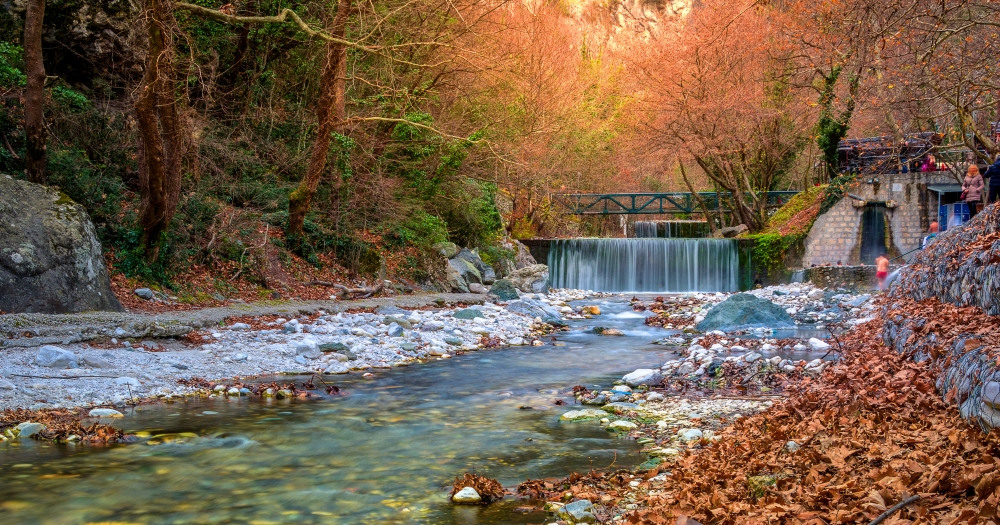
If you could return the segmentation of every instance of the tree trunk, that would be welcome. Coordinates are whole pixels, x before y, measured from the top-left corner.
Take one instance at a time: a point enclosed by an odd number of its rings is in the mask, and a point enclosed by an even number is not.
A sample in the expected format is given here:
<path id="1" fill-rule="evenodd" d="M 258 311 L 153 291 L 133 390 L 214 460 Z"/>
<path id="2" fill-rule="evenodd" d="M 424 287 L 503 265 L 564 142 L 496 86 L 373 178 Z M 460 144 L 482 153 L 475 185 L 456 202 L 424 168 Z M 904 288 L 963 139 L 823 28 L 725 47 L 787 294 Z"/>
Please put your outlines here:
<path id="1" fill-rule="evenodd" d="M 24 55 L 27 77 L 24 108 L 26 141 L 26 175 L 30 181 L 41 184 L 46 183 L 46 132 L 43 119 L 44 89 L 45 73 L 42 55 L 42 30 L 45 6 L 45 0 L 28 0 L 25 18 L 24 41 Z"/>
<path id="2" fill-rule="evenodd" d="M 160 242 L 175 211 L 179 199 L 181 172 L 181 160 L 183 153 L 181 124 L 178 117 L 176 95 L 174 91 L 173 50 L 168 21 L 172 19 L 172 13 L 165 0 L 146 0 L 146 20 L 148 32 L 148 54 L 146 60 L 144 76 L 135 105 L 140 140 L 139 161 L 141 203 L 140 222 L 147 261 L 153 261 L 158 257 Z"/>
<path id="3" fill-rule="evenodd" d="M 343 43 L 329 42 L 320 82 L 320 95 L 316 108 L 318 123 L 317 135 L 312 148 L 307 172 L 300 184 L 289 197 L 289 219 L 286 234 L 289 238 L 302 237 L 305 216 L 309 209 L 314 195 L 326 167 L 332 133 L 342 130 L 346 114 L 345 105 L 346 48 Z M 330 35 L 340 40 L 344 40 L 352 0 L 340 0 L 334 20 L 330 29 Z"/>

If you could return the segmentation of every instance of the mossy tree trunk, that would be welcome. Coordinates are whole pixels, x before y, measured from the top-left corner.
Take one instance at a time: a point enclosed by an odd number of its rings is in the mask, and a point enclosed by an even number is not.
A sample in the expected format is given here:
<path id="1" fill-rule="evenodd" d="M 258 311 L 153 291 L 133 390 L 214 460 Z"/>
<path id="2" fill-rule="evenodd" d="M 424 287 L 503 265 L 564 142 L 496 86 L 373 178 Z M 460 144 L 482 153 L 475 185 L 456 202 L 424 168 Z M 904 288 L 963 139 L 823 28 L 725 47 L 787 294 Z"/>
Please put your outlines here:
<path id="1" fill-rule="evenodd" d="M 343 42 L 346 34 L 346 28 L 353 0 L 340 0 L 335 17 L 330 29 L 330 35 L 339 41 L 328 41 L 325 60 L 320 82 L 320 95 L 316 108 L 318 123 L 317 135 L 312 147 L 307 173 L 299 185 L 289 198 L 289 218 L 286 233 L 289 239 L 302 238 L 305 217 L 327 165 L 332 133 L 342 131 L 345 119 L 346 46 Z M 339 175 L 336 179 L 339 186 Z"/>
<path id="2" fill-rule="evenodd" d="M 42 54 L 42 30 L 45 6 L 45 0 L 28 0 L 25 18 L 24 39 L 24 58 L 27 75 L 24 112 L 26 139 L 26 157 L 25 164 L 27 177 L 30 181 L 41 184 L 46 183 L 46 132 L 43 113 L 45 73 Z"/>
<path id="3" fill-rule="evenodd" d="M 134 107 L 138 123 L 140 143 L 139 156 L 140 190 L 142 200 L 140 212 L 140 225 L 147 260 L 152 261 L 158 257 L 161 240 L 176 210 L 179 198 L 183 150 L 182 125 L 178 116 L 177 99 L 174 87 L 173 54 L 173 45 L 171 36 L 172 14 L 169 0 L 146 0 L 144 13 L 147 26 L 148 48 L 144 75 Z"/>

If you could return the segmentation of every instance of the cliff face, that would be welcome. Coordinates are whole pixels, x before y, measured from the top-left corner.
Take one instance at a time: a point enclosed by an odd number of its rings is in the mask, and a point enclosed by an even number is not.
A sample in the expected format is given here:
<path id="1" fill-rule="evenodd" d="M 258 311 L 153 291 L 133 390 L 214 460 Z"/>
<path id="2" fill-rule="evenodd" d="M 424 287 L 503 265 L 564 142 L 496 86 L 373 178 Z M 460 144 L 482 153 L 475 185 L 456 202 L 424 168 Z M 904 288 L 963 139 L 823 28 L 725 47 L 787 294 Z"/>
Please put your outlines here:
<path id="1" fill-rule="evenodd" d="M 612 35 L 625 34 L 635 34 L 645 37 L 652 37 L 677 28 L 692 13 L 693 1 L 689 0 L 572 0 L 564 5 L 565 14 L 586 29 L 600 28 L 609 31 Z"/>

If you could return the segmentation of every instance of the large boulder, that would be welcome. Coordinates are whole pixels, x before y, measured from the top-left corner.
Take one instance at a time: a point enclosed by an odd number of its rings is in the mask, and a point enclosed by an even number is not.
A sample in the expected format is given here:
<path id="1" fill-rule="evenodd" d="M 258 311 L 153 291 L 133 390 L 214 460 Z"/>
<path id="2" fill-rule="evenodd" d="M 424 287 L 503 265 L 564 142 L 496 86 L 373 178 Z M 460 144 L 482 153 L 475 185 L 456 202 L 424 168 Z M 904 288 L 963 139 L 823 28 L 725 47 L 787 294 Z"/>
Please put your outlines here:
<path id="1" fill-rule="evenodd" d="M 519 299 L 519 295 L 513 283 L 508 279 L 499 279 L 490 287 L 490 294 L 496 296 L 499 301 L 510 301 Z"/>
<path id="2" fill-rule="evenodd" d="M 494 269 L 480 258 L 478 254 L 466 248 L 464 248 L 459 251 L 455 257 L 468 262 L 475 266 L 482 279 L 482 284 L 492 284 L 496 279 L 496 275 Z"/>
<path id="3" fill-rule="evenodd" d="M 517 270 L 538 264 L 526 246 L 515 240 L 513 241 L 516 251 L 514 261 L 514 265 Z"/>
<path id="4" fill-rule="evenodd" d="M 513 301 L 506 305 L 506 309 L 511 312 L 520 314 L 532 318 L 539 317 L 544 322 L 554 325 L 560 326 L 565 324 L 562 320 L 561 313 L 553 307 L 539 301 L 522 299 L 522 300 Z"/>
<path id="5" fill-rule="evenodd" d="M 432 245 L 432 249 L 436 251 L 445 257 L 449 259 L 454 257 L 458 254 L 459 250 L 455 244 L 451 242 L 440 242 Z"/>
<path id="6" fill-rule="evenodd" d="M 534 265 L 519 269 L 512 273 L 509 279 L 518 290 L 528 293 L 543 293 L 547 291 L 549 274 L 547 265 L 539 264 Z"/>
<path id="7" fill-rule="evenodd" d="M 795 327 L 793 320 L 784 309 L 768 300 L 759 298 L 749 294 L 741 293 L 732 296 L 712 308 L 706 315 L 704 320 L 697 324 L 697 329 L 704 332 L 719 330 L 726 332 L 754 328 L 771 328 L 778 329 Z"/>
<path id="8" fill-rule="evenodd" d="M 449 266 L 457 271 L 462 278 L 467 283 L 483 283 L 482 276 L 478 269 L 471 263 L 464 259 L 463 259 L 457 257 L 449 260 Z"/>
<path id="9" fill-rule="evenodd" d="M 94 226 L 83 207 L 58 191 L 35 184 L 0 175 L 0 310 L 8 312 L 53 313 L 70 313 L 99 310 L 124 311 L 121 305 L 111 291 L 110 280 Z"/>
<path id="10" fill-rule="evenodd" d="M 469 293 L 469 288 L 467 283 L 457 268 L 453 265 L 449 262 L 446 268 L 446 274 L 445 281 L 443 284 L 445 291 L 460 293 Z"/>

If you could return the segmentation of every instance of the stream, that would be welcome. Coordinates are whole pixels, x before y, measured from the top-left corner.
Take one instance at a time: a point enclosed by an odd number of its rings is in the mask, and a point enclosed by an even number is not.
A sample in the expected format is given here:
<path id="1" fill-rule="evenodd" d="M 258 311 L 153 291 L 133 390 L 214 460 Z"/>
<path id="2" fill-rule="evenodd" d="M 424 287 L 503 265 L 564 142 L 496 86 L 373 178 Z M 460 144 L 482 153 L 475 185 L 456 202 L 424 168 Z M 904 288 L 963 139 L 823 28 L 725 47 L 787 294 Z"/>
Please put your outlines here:
<path id="1" fill-rule="evenodd" d="M 351 376 L 324 376 L 348 394 L 311 400 L 206 399 L 141 407 L 115 423 L 130 433 L 144 432 L 141 443 L 101 447 L 16 440 L 0 446 L 0 509 L 9 522 L 45 524 L 128 523 L 154 524 L 289 523 L 431 523 L 440 524 L 541 523 L 543 513 L 518 514 L 512 509 L 521 503 L 510 500 L 487 507 L 454 507 L 446 497 L 454 477 L 468 470 L 496 478 L 506 487 L 527 479 L 567 475 L 574 471 L 633 467 L 646 459 L 634 441 L 616 438 L 596 422 L 564 423 L 557 418 L 573 406 L 572 386 L 607 387 L 635 368 L 657 367 L 673 353 L 671 348 L 648 344 L 666 332 L 643 325 L 643 316 L 632 312 L 624 298 L 584 301 L 599 305 L 605 314 L 586 321 L 570 321 L 572 331 L 545 338 L 546 346 L 486 350 L 377 373 L 373 381 Z M 586 332 L 595 325 L 622 329 L 625 337 L 603 337 Z"/>

